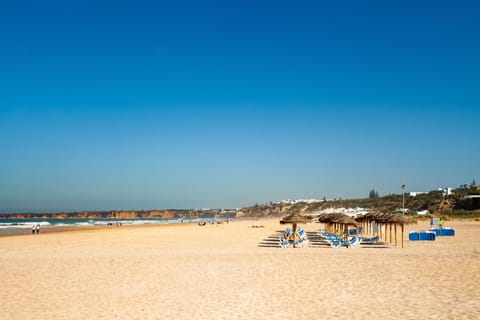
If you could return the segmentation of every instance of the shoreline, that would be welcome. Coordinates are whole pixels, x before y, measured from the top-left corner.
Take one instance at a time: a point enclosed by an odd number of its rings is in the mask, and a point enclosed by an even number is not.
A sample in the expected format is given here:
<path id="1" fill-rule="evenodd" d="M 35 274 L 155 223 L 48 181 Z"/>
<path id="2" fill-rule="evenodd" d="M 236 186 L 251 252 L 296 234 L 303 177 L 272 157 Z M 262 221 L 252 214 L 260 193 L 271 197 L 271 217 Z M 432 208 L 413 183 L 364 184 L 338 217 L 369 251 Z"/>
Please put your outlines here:
<path id="1" fill-rule="evenodd" d="M 18 236 L 35 236 L 43 234 L 58 233 L 68 232 L 85 231 L 96 231 L 116 229 L 142 228 L 153 227 L 158 227 L 163 228 L 168 227 L 197 225 L 199 222 L 181 222 L 177 223 L 172 223 L 128 224 L 122 224 L 121 226 L 111 225 L 113 226 L 101 225 L 81 226 L 77 225 L 67 226 L 42 226 L 39 234 L 31 234 L 31 227 L 19 228 L 0 228 L 0 238 Z M 229 219 L 228 218 L 229 222 L 223 222 L 223 224 L 227 224 L 232 223 L 236 221 L 255 221 L 248 218 L 242 218 L 244 217 L 236 219 Z M 211 223 L 207 222 L 206 227 L 213 225 L 216 225 L 216 223 Z M 7 230 L 11 230 L 12 232 L 3 233 L 1 232 Z M 128 219 L 131 220 L 136 220 L 134 219 Z"/>

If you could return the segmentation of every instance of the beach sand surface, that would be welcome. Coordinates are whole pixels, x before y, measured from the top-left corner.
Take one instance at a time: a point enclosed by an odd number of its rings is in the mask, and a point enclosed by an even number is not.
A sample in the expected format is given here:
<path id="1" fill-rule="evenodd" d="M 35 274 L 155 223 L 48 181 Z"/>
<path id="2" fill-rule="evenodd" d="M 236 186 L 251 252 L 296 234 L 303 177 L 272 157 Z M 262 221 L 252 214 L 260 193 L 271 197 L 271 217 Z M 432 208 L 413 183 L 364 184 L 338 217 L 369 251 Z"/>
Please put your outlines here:
<path id="1" fill-rule="evenodd" d="M 367 319 L 480 319 L 480 223 L 473 221 L 447 221 L 445 226 L 456 228 L 456 237 L 439 237 L 433 242 L 408 242 L 408 230 L 422 230 L 430 228 L 426 221 L 407 227 L 404 246 L 341 248 L 331 248 L 311 242 L 308 247 L 283 249 L 278 246 L 278 232 L 286 227 L 279 224 L 279 218 L 254 221 L 247 220 L 200 227 L 196 224 L 130 226 L 0 237 L 0 319 L 160 319 L 166 317 L 174 319 L 319 319 L 330 318 Z M 311 235 L 323 225 L 311 223 L 302 226 Z"/>

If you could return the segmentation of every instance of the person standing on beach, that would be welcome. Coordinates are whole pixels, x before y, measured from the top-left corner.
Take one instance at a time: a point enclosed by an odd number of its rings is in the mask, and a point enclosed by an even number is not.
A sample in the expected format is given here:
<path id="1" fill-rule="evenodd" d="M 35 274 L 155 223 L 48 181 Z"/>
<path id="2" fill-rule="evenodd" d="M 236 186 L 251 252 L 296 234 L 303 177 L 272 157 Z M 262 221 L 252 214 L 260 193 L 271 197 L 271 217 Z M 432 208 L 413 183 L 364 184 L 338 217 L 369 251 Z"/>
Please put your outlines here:
<path id="1" fill-rule="evenodd" d="M 440 229 L 443 229 L 444 220 L 441 218 L 440 217 L 439 224 Z"/>
<path id="2" fill-rule="evenodd" d="M 36 229 L 36 234 L 39 234 L 40 230 L 40 226 L 41 225 L 37 224 Z"/>
<path id="3" fill-rule="evenodd" d="M 32 234 L 35 234 L 36 230 L 36 226 L 34 224 L 32 227 Z"/>

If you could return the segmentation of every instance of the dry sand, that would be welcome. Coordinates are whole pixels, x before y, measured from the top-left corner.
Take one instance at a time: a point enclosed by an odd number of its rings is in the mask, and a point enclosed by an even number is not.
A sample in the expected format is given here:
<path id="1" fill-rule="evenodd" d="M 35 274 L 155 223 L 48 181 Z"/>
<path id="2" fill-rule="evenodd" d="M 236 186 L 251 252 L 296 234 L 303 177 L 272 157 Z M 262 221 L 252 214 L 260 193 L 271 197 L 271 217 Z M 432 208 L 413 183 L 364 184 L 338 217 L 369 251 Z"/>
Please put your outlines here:
<path id="1" fill-rule="evenodd" d="M 278 220 L 238 221 L 229 224 L 200 226 L 196 225 L 124 227 L 4 237 L 0 237 L 0 319 L 160 319 L 166 317 L 174 319 L 319 319 L 327 318 L 370 319 L 480 319 L 480 222 L 447 222 L 446 226 L 456 228 L 456 237 L 440 237 L 434 242 L 405 242 L 405 247 L 336 249 L 312 245 L 298 249 L 284 249 L 268 246 L 266 239 L 282 228 Z M 309 223 L 303 227 L 308 231 L 316 231 L 322 225 Z M 409 227 L 417 230 L 429 228 L 426 223 Z M 251 228 L 261 224 L 265 228 Z"/>

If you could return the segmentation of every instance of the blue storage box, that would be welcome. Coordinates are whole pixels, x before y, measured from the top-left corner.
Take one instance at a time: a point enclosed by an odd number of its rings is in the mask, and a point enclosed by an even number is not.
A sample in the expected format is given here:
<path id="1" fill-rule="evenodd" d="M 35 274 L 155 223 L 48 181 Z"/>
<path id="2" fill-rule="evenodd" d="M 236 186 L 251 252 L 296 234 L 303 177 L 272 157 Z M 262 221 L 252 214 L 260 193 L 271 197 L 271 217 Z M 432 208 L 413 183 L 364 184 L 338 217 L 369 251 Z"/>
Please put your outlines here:
<path id="1" fill-rule="evenodd" d="M 440 228 L 431 228 L 430 231 L 434 232 L 436 236 L 442 236 L 442 232 Z"/>
<path id="2" fill-rule="evenodd" d="M 412 241 L 418 241 L 419 239 L 419 232 L 415 231 L 411 231 L 409 234 L 409 240 Z"/>
<path id="3" fill-rule="evenodd" d="M 436 239 L 436 235 L 435 232 L 429 231 L 421 231 L 419 234 L 419 240 L 430 241 L 434 241 Z"/>
<path id="4" fill-rule="evenodd" d="M 444 228 L 442 229 L 441 230 L 442 236 L 454 236 L 455 234 L 455 230 L 452 228 Z"/>

